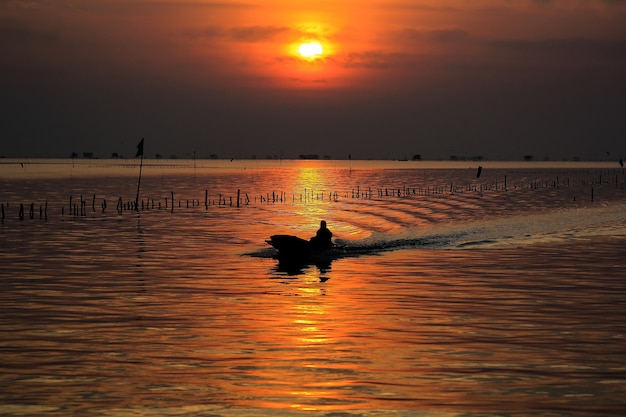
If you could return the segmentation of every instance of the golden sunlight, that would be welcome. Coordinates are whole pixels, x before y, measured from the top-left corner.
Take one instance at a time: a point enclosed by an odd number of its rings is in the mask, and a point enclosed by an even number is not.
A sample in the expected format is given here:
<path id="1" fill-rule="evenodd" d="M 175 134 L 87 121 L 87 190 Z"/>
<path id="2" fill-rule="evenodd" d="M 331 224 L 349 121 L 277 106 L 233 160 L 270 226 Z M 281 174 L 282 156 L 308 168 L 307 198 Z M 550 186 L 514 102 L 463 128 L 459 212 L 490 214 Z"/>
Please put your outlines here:
<path id="1" fill-rule="evenodd" d="M 319 42 L 315 41 L 310 41 L 312 42 L 303 43 L 299 46 L 298 51 L 300 55 L 306 59 L 312 60 L 318 58 L 323 54 L 323 50 L 322 46 Z"/>

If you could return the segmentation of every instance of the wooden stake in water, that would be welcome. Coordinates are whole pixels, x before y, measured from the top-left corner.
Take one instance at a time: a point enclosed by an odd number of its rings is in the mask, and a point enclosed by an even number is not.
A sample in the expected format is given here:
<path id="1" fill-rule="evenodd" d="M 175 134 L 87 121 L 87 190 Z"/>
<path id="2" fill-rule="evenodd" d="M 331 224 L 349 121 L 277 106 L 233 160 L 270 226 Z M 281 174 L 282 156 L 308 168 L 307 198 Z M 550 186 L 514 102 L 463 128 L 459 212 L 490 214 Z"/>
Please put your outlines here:
<path id="1" fill-rule="evenodd" d="M 137 191 L 135 203 L 135 210 L 137 211 L 139 210 L 138 206 L 140 187 L 141 176 L 144 151 L 143 149 L 144 145 L 144 139 L 143 137 L 137 146 L 137 153 L 135 157 L 141 156 L 140 164 L 140 168 L 139 175 Z"/>

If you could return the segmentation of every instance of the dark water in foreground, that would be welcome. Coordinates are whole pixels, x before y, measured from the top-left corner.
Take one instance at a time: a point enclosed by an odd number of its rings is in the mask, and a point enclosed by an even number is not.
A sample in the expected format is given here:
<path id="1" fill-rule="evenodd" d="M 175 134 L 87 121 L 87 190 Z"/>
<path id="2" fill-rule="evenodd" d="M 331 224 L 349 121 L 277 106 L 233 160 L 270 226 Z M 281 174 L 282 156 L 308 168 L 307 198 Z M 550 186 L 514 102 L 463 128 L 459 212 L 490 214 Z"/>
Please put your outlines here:
<path id="1" fill-rule="evenodd" d="M 133 200 L 136 187 L 130 167 L 74 167 L 70 175 L 38 177 L 34 167 L 24 175 L 5 173 L 0 192 L 0 203 L 9 204 L 0 228 L 0 415 L 101 416 L 465 416 L 623 416 L 626 412 L 626 198 L 621 171 L 599 168 L 486 168 L 478 180 L 473 169 L 410 169 L 382 166 L 355 167 L 351 173 L 326 161 L 319 166 L 241 166 L 234 169 L 147 167 L 141 184 L 146 199 L 155 199 L 155 209 L 116 212 L 116 199 Z M 264 241 L 273 232 L 312 236 L 320 218 L 326 219 L 339 242 L 348 246 L 369 249 L 360 256 L 336 260 L 326 269 L 304 265 L 295 273 L 282 271 Z M 47 218 L 17 219 L 18 203 L 48 200 Z M 69 195 L 88 201 L 84 215 L 69 215 Z M 237 189 L 250 200 L 230 205 Z M 164 208 L 173 190 L 182 203 Z"/>

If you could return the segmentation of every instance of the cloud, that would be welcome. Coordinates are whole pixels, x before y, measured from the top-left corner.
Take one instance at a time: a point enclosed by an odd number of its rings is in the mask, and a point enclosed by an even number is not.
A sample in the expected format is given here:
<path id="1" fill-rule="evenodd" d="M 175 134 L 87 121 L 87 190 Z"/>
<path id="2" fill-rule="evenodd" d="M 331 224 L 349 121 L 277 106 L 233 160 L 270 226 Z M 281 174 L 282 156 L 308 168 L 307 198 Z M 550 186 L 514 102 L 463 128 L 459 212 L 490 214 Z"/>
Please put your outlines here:
<path id="1" fill-rule="evenodd" d="M 288 80 L 295 83 L 304 84 L 323 84 L 328 83 L 328 80 L 324 79 L 317 79 L 309 80 L 301 78 L 292 77 L 288 79 Z"/>
<path id="2" fill-rule="evenodd" d="M 290 28 L 282 26 L 243 26 L 227 28 L 213 25 L 205 27 L 201 29 L 190 30 L 185 33 L 187 37 L 194 39 L 198 38 L 207 39 L 217 39 L 245 43 L 251 43 L 272 41 L 276 40 L 289 33 L 294 32 Z"/>
<path id="3" fill-rule="evenodd" d="M 450 11 L 459 10 L 455 7 L 441 4 L 436 5 L 428 4 L 419 4 L 416 2 L 394 2 L 392 3 L 380 3 L 376 5 L 380 8 L 394 10 L 411 10 L 432 12 L 433 11 L 439 12 L 440 11 Z"/>
<path id="4" fill-rule="evenodd" d="M 254 25 L 252 26 L 243 26 L 230 28 L 224 31 L 230 39 L 239 42 L 245 42 L 249 43 L 282 40 L 287 36 L 291 36 L 295 38 L 306 38 L 327 39 L 331 29 L 318 25 L 302 25 L 295 27 L 272 25 Z"/>
<path id="5" fill-rule="evenodd" d="M 387 69 L 389 68 L 408 67 L 413 66 L 415 58 L 409 54 L 391 52 L 373 51 L 366 51 L 364 52 L 354 52 L 338 58 L 338 63 L 347 68 Z"/>
<path id="6" fill-rule="evenodd" d="M 488 42 L 488 45 L 500 49 L 508 50 L 515 53 L 554 57 L 565 57 L 598 58 L 610 61 L 626 61 L 626 41 L 620 40 L 607 40 L 588 38 L 560 38 L 558 39 L 549 39 L 533 41 L 527 40 L 497 40 Z"/>
<path id="7" fill-rule="evenodd" d="M 23 22 L 11 20 L 0 20 L 0 43 L 28 46 L 44 46 L 53 43 L 58 39 L 60 35 L 58 31 L 32 27 Z"/>
<path id="8" fill-rule="evenodd" d="M 200 35 L 205 38 L 210 38 L 221 37 L 223 34 L 223 30 L 220 28 L 216 26 L 208 26 L 210 27 L 206 27 L 199 32 Z"/>
<path id="9" fill-rule="evenodd" d="M 53 0 L 10 0 L 6 2 L 9 7 L 12 7 L 24 9 L 47 9 L 56 7 Z"/>
<path id="10" fill-rule="evenodd" d="M 407 42 L 418 41 L 427 41 L 441 43 L 457 43 L 465 41 L 470 38 L 469 32 L 459 29 L 448 29 L 426 30 L 417 30 L 408 28 L 391 35 L 398 41 L 403 41 Z"/>
<path id="11" fill-rule="evenodd" d="M 239 42 L 260 42 L 273 40 L 283 34 L 288 33 L 292 30 L 290 28 L 278 26 L 249 26 L 245 27 L 237 27 L 229 30 L 229 34 L 232 39 Z"/>

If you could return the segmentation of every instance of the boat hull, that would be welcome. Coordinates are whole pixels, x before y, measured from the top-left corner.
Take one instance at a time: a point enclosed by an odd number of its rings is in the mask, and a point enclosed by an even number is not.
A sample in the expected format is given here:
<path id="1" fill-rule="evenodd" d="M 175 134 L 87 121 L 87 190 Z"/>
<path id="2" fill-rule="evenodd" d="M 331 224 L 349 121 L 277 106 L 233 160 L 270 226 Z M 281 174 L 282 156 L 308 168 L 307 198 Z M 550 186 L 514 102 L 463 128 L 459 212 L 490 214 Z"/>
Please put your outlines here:
<path id="1" fill-rule="evenodd" d="M 278 270 L 286 272 L 290 274 L 300 274 L 307 265 L 315 265 L 323 272 L 328 271 L 333 260 L 343 257 L 341 248 L 334 246 L 320 248 L 309 241 L 292 235 L 273 235 L 266 242 L 276 249 L 277 253 L 275 257 L 279 261 Z"/>
<path id="2" fill-rule="evenodd" d="M 309 260 L 314 261 L 322 259 L 333 259 L 334 255 L 338 254 L 336 246 L 319 247 L 313 244 L 312 242 L 293 235 L 272 235 L 266 242 L 278 251 L 278 257 L 282 259 L 288 259 L 301 261 L 305 261 Z"/>
<path id="3" fill-rule="evenodd" d="M 308 256 L 312 251 L 312 246 L 310 241 L 291 235 L 272 235 L 266 242 L 279 251 L 279 254 L 289 256 Z"/>

